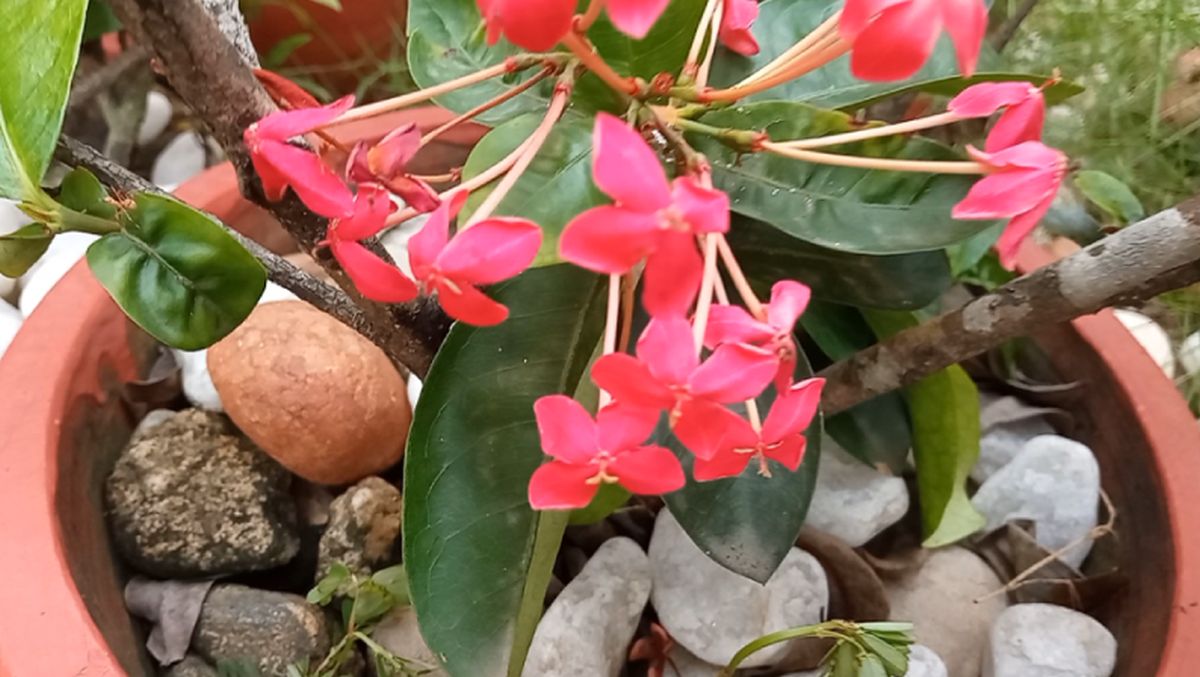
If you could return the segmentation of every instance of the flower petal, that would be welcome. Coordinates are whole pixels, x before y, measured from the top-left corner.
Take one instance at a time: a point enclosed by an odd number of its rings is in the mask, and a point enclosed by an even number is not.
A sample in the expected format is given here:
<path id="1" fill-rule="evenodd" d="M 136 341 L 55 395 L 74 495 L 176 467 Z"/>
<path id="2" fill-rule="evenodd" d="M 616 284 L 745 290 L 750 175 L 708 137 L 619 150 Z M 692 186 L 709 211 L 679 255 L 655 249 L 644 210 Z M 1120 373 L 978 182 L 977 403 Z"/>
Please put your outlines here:
<path id="1" fill-rule="evenodd" d="M 430 274 L 438 257 L 447 244 L 449 236 L 449 225 L 451 218 L 458 213 L 467 198 L 466 191 L 456 191 L 451 199 L 444 201 L 441 206 L 432 213 L 420 231 L 409 240 L 408 245 L 410 265 L 416 277 L 423 280 Z"/>
<path id="2" fill-rule="evenodd" d="M 249 129 L 244 136 L 246 144 L 250 150 L 252 164 L 261 182 L 264 194 L 269 202 L 279 202 L 285 194 L 288 186 L 288 179 L 287 175 L 275 168 L 273 164 L 262 155 L 260 150 L 262 143 L 252 138 L 251 133 Z"/>
<path id="3" fill-rule="evenodd" d="M 1044 125 L 1045 113 L 1044 97 L 1039 90 L 1036 94 L 1020 104 L 1008 108 L 1000 117 L 990 131 L 985 143 L 985 150 L 994 153 L 1027 141 L 1037 141 L 1041 138 Z"/>
<path id="4" fill-rule="evenodd" d="M 1001 263 L 1006 269 L 1011 270 L 1015 267 L 1015 260 L 1021 243 L 1034 231 L 1041 220 L 1052 206 L 1056 191 L 1032 209 L 1013 218 L 1006 227 L 995 245 Z"/>
<path id="5" fill-rule="evenodd" d="M 315 108 L 304 108 L 288 111 L 280 111 L 267 115 L 252 126 L 260 139 L 283 142 L 293 137 L 307 133 L 333 120 L 354 106 L 355 99 L 354 95 L 347 95 L 329 104 Z"/>
<path id="6" fill-rule="evenodd" d="M 402 271 L 380 258 L 358 242 L 336 239 L 330 242 L 331 251 L 361 294 L 369 299 L 385 303 L 402 303 L 416 298 L 418 290 L 414 282 L 404 275 Z"/>
<path id="7" fill-rule="evenodd" d="M 671 451 L 659 446 L 645 446 L 619 454 L 608 464 L 608 472 L 617 477 L 620 484 L 633 493 L 645 495 L 659 495 L 681 489 L 687 481 L 679 460 Z"/>
<path id="8" fill-rule="evenodd" d="M 590 465 L 574 465 L 557 461 L 552 461 L 537 468 L 531 477 L 528 489 L 528 497 L 531 507 L 536 510 L 568 510 L 586 507 L 594 497 L 598 490 L 598 484 L 587 482 L 597 473 L 597 467 Z"/>
<path id="9" fill-rule="evenodd" d="M 643 39 L 660 17 L 668 4 L 670 0 L 607 0 L 606 6 L 608 15 L 611 21 L 620 31 L 638 40 Z"/>
<path id="10" fill-rule="evenodd" d="M 390 177 L 405 172 L 407 163 L 414 157 L 421 144 L 421 134 L 416 124 L 411 122 L 399 127 L 386 135 L 376 144 L 367 151 L 367 166 L 374 175 L 382 177 Z"/>
<path id="11" fill-rule="evenodd" d="M 653 432 L 659 421 L 661 412 L 656 408 L 637 407 L 623 402 L 615 402 L 605 407 L 597 414 L 596 425 L 598 443 L 601 449 L 614 453 L 642 445 Z"/>
<path id="12" fill-rule="evenodd" d="M 455 280 L 454 287 L 442 280 L 436 284 L 437 297 L 441 306 L 451 318 L 472 325 L 482 327 L 498 325 L 507 319 L 509 312 L 507 307 L 489 297 L 481 291 L 464 281 Z"/>
<path id="13" fill-rule="evenodd" d="M 811 298 L 811 290 L 807 285 L 791 280 L 782 280 L 773 284 L 770 302 L 767 311 L 768 323 L 781 332 L 791 333 L 797 321 L 805 311 Z"/>
<path id="14" fill-rule="evenodd" d="M 675 398 L 670 389 L 655 379 L 646 365 L 632 356 L 622 353 L 612 353 L 599 358 L 592 367 L 591 376 L 594 383 L 621 403 L 636 407 L 654 409 L 661 411 L 673 407 Z"/>
<path id="15" fill-rule="evenodd" d="M 282 107 L 286 103 L 288 108 L 294 109 L 305 108 L 316 108 L 321 106 L 320 102 L 311 94 L 305 90 L 298 84 L 279 74 L 265 69 L 255 68 L 253 72 L 255 77 L 268 93 L 274 101 Z"/>
<path id="16" fill-rule="evenodd" d="M 693 465 L 693 476 L 696 481 L 704 482 L 740 476 L 746 469 L 751 459 L 751 455 L 732 451 L 724 451 L 708 460 L 697 458 Z"/>
<path id="17" fill-rule="evenodd" d="M 982 0 L 941 0 L 944 25 L 954 44 L 957 58 L 962 75 L 969 78 L 974 75 L 988 23 L 988 8 Z"/>
<path id="18" fill-rule="evenodd" d="M 389 178 L 379 179 L 391 192 L 397 195 L 410 207 L 420 213 L 428 213 L 440 206 L 441 202 L 437 193 L 429 184 L 406 174 L 400 174 Z"/>
<path id="19" fill-rule="evenodd" d="M 684 385 L 699 363 L 694 346 L 691 324 L 681 316 L 657 317 L 651 320 L 638 340 L 636 348 L 637 355 L 657 381 L 669 385 Z"/>
<path id="20" fill-rule="evenodd" d="M 772 380 L 778 368 L 778 356 L 771 351 L 742 344 L 726 344 L 719 347 L 693 372 L 688 384 L 693 395 L 722 403 L 730 403 L 747 400 L 758 396 Z"/>
<path id="21" fill-rule="evenodd" d="M 912 0 L 847 0 L 839 16 L 839 33 L 844 39 L 853 42 L 862 31 L 866 29 L 872 20 L 886 9 L 894 5 L 910 2 Z"/>
<path id="22" fill-rule="evenodd" d="M 375 184 L 361 184 L 355 197 L 353 215 L 348 218 L 336 219 L 332 222 L 330 230 L 333 238 L 347 240 L 363 240 L 373 236 L 386 227 L 386 218 L 395 208 L 388 191 Z"/>
<path id="23" fill-rule="evenodd" d="M 542 231 L 536 224 L 526 219 L 514 218 L 491 218 L 475 224 L 457 234 L 442 251 L 437 259 L 436 266 L 444 274 L 455 279 L 462 279 L 474 284 L 491 284 L 513 277 L 527 268 L 536 256 L 542 241 Z"/>
<path id="24" fill-rule="evenodd" d="M 539 398 L 534 404 L 534 411 L 543 451 L 548 455 L 560 461 L 577 464 L 587 464 L 597 455 L 597 425 L 579 402 L 564 395 L 550 395 Z"/>
<path id="25" fill-rule="evenodd" d="M 672 200 L 681 211 L 695 233 L 724 233 L 729 231 L 729 198 L 724 192 L 703 187 L 691 176 L 676 178 L 672 186 Z"/>
<path id="26" fill-rule="evenodd" d="M 687 315 L 697 297 L 703 276 L 703 259 L 697 251 L 693 236 L 676 232 L 660 233 L 657 248 L 647 259 L 644 275 L 643 306 L 652 317 L 681 316 Z"/>
<path id="27" fill-rule="evenodd" d="M 516 45 L 535 52 L 547 51 L 554 47 L 570 29 L 576 6 L 575 0 L 478 0 L 481 13 L 487 22 L 489 41 L 494 45 L 501 31 L 509 41 Z"/>
<path id="28" fill-rule="evenodd" d="M 791 472 L 796 472 L 803 460 L 808 440 L 802 434 L 793 434 L 775 444 L 768 446 L 764 452 L 765 456 L 780 463 Z"/>
<path id="29" fill-rule="evenodd" d="M 739 306 L 718 304 L 711 307 L 708 324 L 706 329 L 705 344 L 710 349 L 725 343 L 746 343 L 754 345 L 762 345 L 772 340 L 776 333 L 775 328 L 769 324 L 754 319 L 747 310 Z"/>
<path id="30" fill-rule="evenodd" d="M 282 175 L 302 202 L 315 213 L 330 218 L 352 215 L 354 196 L 341 178 L 314 153 L 283 142 L 263 141 L 258 146 L 260 160 L 270 164 L 278 175 Z"/>
<path id="31" fill-rule="evenodd" d="M 564 229 L 559 239 L 559 252 L 563 259 L 594 272 L 609 274 L 624 274 L 653 250 L 658 240 L 657 215 L 615 206 L 602 206 L 585 211 L 574 218 Z"/>
<path id="32" fill-rule="evenodd" d="M 864 80 L 878 82 L 887 82 L 907 79 L 916 73 L 926 63 L 934 48 L 942 26 L 940 18 L 931 10 L 928 2 L 907 2 L 894 4 L 883 11 L 854 38 L 851 59 L 851 68 L 854 75 Z"/>
<path id="33" fill-rule="evenodd" d="M 816 415 L 825 381 L 823 378 L 812 378 L 796 384 L 778 396 L 773 404 L 763 424 L 762 435 L 763 442 L 774 444 L 794 434 L 801 433 L 807 429 Z"/>
<path id="34" fill-rule="evenodd" d="M 671 193 L 666 176 L 657 156 L 638 133 L 620 119 L 608 113 L 601 113 L 597 115 L 593 137 L 594 155 L 593 172 L 596 185 L 621 205 L 635 211 L 654 212 L 670 205 Z"/>
<path id="35" fill-rule="evenodd" d="M 761 48 L 751 31 L 752 26 L 759 14 L 758 0 L 724 0 L 724 11 L 718 37 L 723 45 L 734 52 L 744 56 L 755 56 Z"/>
<path id="36" fill-rule="evenodd" d="M 721 405 L 702 400 L 694 400 L 684 405 L 677 421 L 672 429 L 673 433 L 688 450 L 699 459 L 710 460 L 722 453 L 741 448 L 755 448 L 760 438 L 748 421 L 733 411 Z"/>
<path id="37" fill-rule="evenodd" d="M 1019 82 L 985 82 L 970 86 L 962 91 L 947 104 L 947 110 L 963 118 L 978 118 L 989 117 L 1002 108 L 1017 105 L 1027 100 L 1037 89 L 1028 83 Z"/>

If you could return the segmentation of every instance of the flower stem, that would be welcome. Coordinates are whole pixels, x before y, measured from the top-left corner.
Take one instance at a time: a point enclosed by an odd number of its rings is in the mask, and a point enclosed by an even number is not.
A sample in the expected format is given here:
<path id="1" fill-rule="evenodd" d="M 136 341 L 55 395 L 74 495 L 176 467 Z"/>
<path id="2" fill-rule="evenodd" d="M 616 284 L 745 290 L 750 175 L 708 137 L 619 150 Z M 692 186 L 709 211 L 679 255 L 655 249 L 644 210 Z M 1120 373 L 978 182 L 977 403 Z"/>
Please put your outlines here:
<path id="1" fill-rule="evenodd" d="M 704 244 L 704 266 L 699 298 L 697 302 L 697 307 L 693 322 L 693 327 L 695 350 L 698 355 L 702 350 L 713 298 L 714 288 L 719 282 L 717 271 L 717 240 L 718 234 L 709 233 L 702 236 Z"/>
<path id="2" fill-rule="evenodd" d="M 742 86 L 762 79 L 794 60 L 818 44 L 836 29 L 840 16 L 840 11 L 825 21 L 794 45 L 765 66 L 739 82 L 736 86 Z"/>
<path id="3" fill-rule="evenodd" d="M 839 640 L 846 640 L 857 634 L 857 627 L 852 623 L 845 621 L 835 620 L 822 623 L 783 630 L 769 634 L 752 641 L 744 646 L 739 650 L 725 667 L 718 673 L 719 677 L 731 677 L 743 661 L 761 649 L 783 642 L 803 637 L 829 638 Z"/>
<path id="4" fill-rule="evenodd" d="M 590 0 L 588 7 L 585 14 L 577 16 L 574 23 L 575 31 L 579 33 L 586 33 L 598 18 L 605 4 L 605 0 Z"/>
<path id="5" fill-rule="evenodd" d="M 780 142 L 779 145 L 788 149 L 801 150 L 825 147 L 902 134 L 906 134 L 958 122 L 964 119 L 951 112 L 943 113 L 898 123 L 874 127 L 826 136 Z"/>
<path id="6" fill-rule="evenodd" d="M 621 330 L 617 347 L 620 351 L 625 351 L 631 337 L 638 279 L 637 267 L 625 275 L 622 286 L 622 307 Z"/>
<path id="7" fill-rule="evenodd" d="M 631 96 L 636 95 L 641 87 L 631 78 L 621 76 L 596 53 L 581 34 L 571 31 L 563 38 L 563 42 L 579 60 L 582 65 L 594 73 L 610 87 L 619 93 Z"/>
<path id="8" fill-rule="evenodd" d="M 765 313 L 763 305 L 756 296 L 736 259 L 723 234 L 718 234 L 717 239 L 718 251 L 735 287 L 751 314 L 758 319 L 765 319 Z"/>
<path id="9" fill-rule="evenodd" d="M 815 46 L 787 65 L 755 81 L 726 89 L 700 92 L 696 97 L 701 102 L 728 101 L 740 99 L 798 78 L 825 65 L 849 51 L 850 45 L 835 33 L 831 33 Z"/>
<path id="10" fill-rule="evenodd" d="M 509 101 L 535 86 L 558 69 L 555 65 L 548 64 L 539 73 L 501 94 L 481 104 L 450 120 L 424 135 L 421 140 L 421 145 L 424 146 L 451 129 Z"/>
<path id="11" fill-rule="evenodd" d="M 616 352 L 619 318 L 622 297 L 621 290 L 621 276 L 617 274 L 611 274 L 609 279 L 606 320 L 602 354 L 606 355 Z M 611 397 L 607 391 L 600 389 L 598 409 L 602 409 L 611 401 Z"/>
<path id="12" fill-rule="evenodd" d="M 704 58 L 700 64 L 696 75 L 695 84 L 698 88 L 703 88 L 707 86 L 708 80 L 718 41 L 721 22 L 723 21 L 724 5 L 722 1 L 717 7 L 712 16 L 710 38 Z"/>
<path id="13" fill-rule="evenodd" d="M 698 73 L 700 53 L 705 43 L 706 36 L 712 35 L 710 42 L 715 42 L 716 34 L 712 28 L 713 24 L 712 18 L 717 12 L 718 5 L 722 4 L 722 0 L 708 0 L 704 8 L 686 58 L 682 73 L 681 81 L 686 82 Z"/>
<path id="14" fill-rule="evenodd" d="M 59 205 L 58 212 L 58 220 L 66 232 L 80 232 L 101 235 L 117 232 L 122 229 L 121 224 L 115 221 L 73 210 L 65 206 Z"/>
<path id="15" fill-rule="evenodd" d="M 812 163 L 835 166 L 893 171 L 969 175 L 980 175 L 988 173 L 988 168 L 981 163 L 973 161 L 942 161 L 908 160 L 889 158 L 875 158 L 827 153 L 807 150 L 799 150 L 774 142 L 764 141 L 759 144 L 760 149 L 785 157 Z"/>

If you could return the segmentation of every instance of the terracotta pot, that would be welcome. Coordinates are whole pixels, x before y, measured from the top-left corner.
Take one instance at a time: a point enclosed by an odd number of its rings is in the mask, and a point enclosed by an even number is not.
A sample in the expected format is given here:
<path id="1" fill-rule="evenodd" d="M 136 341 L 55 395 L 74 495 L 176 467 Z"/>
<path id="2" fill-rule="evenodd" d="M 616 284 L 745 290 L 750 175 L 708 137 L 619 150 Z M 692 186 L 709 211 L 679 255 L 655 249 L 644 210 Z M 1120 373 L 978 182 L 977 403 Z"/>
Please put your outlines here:
<path id="1" fill-rule="evenodd" d="M 0 676 L 154 675 L 141 648 L 142 636 L 123 606 L 120 591 L 125 574 L 107 538 L 101 498 L 102 482 L 135 422 L 121 398 L 123 384 L 145 370 L 153 343 L 129 324 L 81 263 L 49 294 L 23 328 L 0 364 L 0 486 L 0 568 L 4 612 L 0 619 Z M 1117 592 L 1100 615 L 1119 639 L 1118 675 L 1188 675 L 1200 664 L 1200 485 L 1200 429 L 1171 383 L 1110 312 L 1103 312 L 1045 332 L 1037 337 L 1065 379 L 1082 383 L 1087 394 L 1078 411 L 1082 438 L 1099 454 L 1106 488 L 1119 510 L 1117 558 L 1132 584 Z M 180 188 L 180 196 L 242 228 L 261 234 L 262 214 L 242 204 L 228 168 L 216 168 Z M 1052 260 L 1049 252 L 1027 249 L 1021 261 L 1028 270 Z"/>

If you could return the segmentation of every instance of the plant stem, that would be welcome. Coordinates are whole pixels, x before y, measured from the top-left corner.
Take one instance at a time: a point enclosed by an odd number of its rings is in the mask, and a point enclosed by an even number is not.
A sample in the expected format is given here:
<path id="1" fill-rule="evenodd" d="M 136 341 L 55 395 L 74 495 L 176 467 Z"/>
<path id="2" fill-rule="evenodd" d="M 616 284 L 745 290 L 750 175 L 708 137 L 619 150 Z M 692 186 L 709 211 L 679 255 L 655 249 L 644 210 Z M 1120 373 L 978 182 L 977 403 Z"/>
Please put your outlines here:
<path id="1" fill-rule="evenodd" d="M 631 78 L 621 76 L 596 53 L 581 34 L 571 31 L 563 38 L 563 42 L 579 60 L 581 64 L 602 79 L 610 88 L 624 95 L 633 96 L 639 92 L 640 86 Z"/>
<path id="2" fill-rule="evenodd" d="M 709 76 L 716 48 L 719 38 L 720 25 L 723 20 L 724 8 L 724 3 L 722 2 L 717 7 L 711 18 L 711 26 L 710 37 L 705 55 L 700 65 L 696 75 L 695 86 L 702 89 L 707 86 Z"/>
<path id="3" fill-rule="evenodd" d="M 695 98 L 701 102 L 731 101 L 743 98 L 798 78 L 825 65 L 849 51 L 850 45 L 837 34 L 833 33 L 821 39 L 820 43 L 784 67 L 755 81 L 727 89 L 699 92 Z"/>
<path id="4" fill-rule="evenodd" d="M 574 27 L 575 31 L 582 34 L 586 33 L 598 18 L 605 4 L 605 0 L 590 0 L 588 7 L 585 14 L 577 16 L 575 20 Z"/>
<path id="5" fill-rule="evenodd" d="M 972 161 L 940 161 L 908 160 L 889 158 L 873 158 L 794 149 L 782 144 L 763 140 L 759 145 L 760 149 L 782 156 L 811 163 L 835 166 L 892 171 L 971 175 L 987 174 L 989 170 L 984 164 Z"/>
<path id="6" fill-rule="evenodd" d="M 537 526 L 528 569 L 513 632 L 512 652 L 510 656 L 507 673 L 508 677 L 519 677 L 522 673 L 526 656 L 531 645 L 536 627 L 541 616 L 547 588 L 553 575 L 553 569 L 570 516 L 570 511 L 542 511 L 537 513 Z"/>
<path id="7" fill-rule="evenodd" d="M 509 101 L 535 86 L 558 69 L 553 65 L 547 65 L 543 70 L 521 83 L 511 88 L 502 94 L 487 101 L 450 120 L 424 135 L 421 140 L 421 146 L 425 146 L 444 133 L 451 129 Z"/>
<path id="8" fill-rule="evenodd" d="M 609 279 L 605 330 L 602 351 L 602 355 L 607 355 L 615 352 L 617 344 L 617 334 L 622 297 L 621 290 L 621 274 L 610 274 Z M 611 397 L 606 390 L 600 389 L 598 397 L 598 409 L 602 409 L 611 401 Z"/>
<path id="9" fill-rule="evenodd" d="M 817 624 L 793 628 L 771 633 L 749 642 L 738 651 L 724 668 L 718 673 L 718 677 L 731 677 L 742 662 L 761 649 L 783 642 L 805 637 L 827 638 L 841 640 L 849 639 L 858 633 L 857 627 L 851 622 L 836 620 Z"/>
<path id="10" fill-rule="evenodd" d="M 874 127 L 826 136 L 779 142 L 779 146 L 797 150 L 813 149 L 914 132 L 937 127 L 957 122 L 964 119 L 951 112 L 938 114 L 898 123 Z"/>
<path id="11" fill-rule="evenodd" d="M 58 205 L 58 218 L 65 231 L 80 232 L 99 235 L 104 235 L 120 231 L 122 227 L 118 222 L 73 210 L 62 205 Z"/>
<path id="12" fill-rule="evenodd" d="M 626 350 L 632 333 L 633 315 L 635 307 L 636 293 L 638 276 L 636 267 L 624 276 L 622 286 L 622 306 L 621 329 L 617 349 L 622 351 Z"/>
<path id="13" fill-rule="evenodd" d="M 523 174 L 535 157 L 564 111 L 569 100 L 573 85 L 573 70 L 568 70 L 560 79 L 544 119 L 522 146 L 522 151 L 501 181 L 474 212 L 466 227 L 489 217 L 500 204 Z"/>
<path id="14" fill-rule="evenodd" d="M 723 234 L 717 234 L 718 251 L 734 285 L 750 313 L 756 318 L 761 320 L 765 318 L 765 312 L 764 307 L 755 294 L 736 259 Z"/>
<path id="15" fill-rule="evenodd" d="M 714 293 L 714 286 L 719 283 L 717 272 L 717 240 L 718 234 L 709 233 L 702 236 L 704 244 L 704 266 L 699 298 L 693 324 L 695 350 L 698 356 L 702 350 Z"/>
<path id="16" fill-rule="evenodd" d="M 704 8 L 686 58 L 682 73 L 681 81 L 685 82 L 691 77 L 698 73 L 700 53 L 705 43 L 705 37 L 711 34 L 713 42 L 716 38 L 716 34 L 712 27 L 713 25 L 712 18 L 716 14 L 718 5 L 722 3 L 722 0 L 708 0 Z"/>
<path id="17" fill-rule="evenodd" d="M 736 86 L 742 86 L 759 80 L 771 74 L 803 54 L 821 41 L 832 31 L 836 30 L 837 24 L 840 18 L 840 11 L 826 20 L 794 45 L 765 66 L 739 82 Z"/>

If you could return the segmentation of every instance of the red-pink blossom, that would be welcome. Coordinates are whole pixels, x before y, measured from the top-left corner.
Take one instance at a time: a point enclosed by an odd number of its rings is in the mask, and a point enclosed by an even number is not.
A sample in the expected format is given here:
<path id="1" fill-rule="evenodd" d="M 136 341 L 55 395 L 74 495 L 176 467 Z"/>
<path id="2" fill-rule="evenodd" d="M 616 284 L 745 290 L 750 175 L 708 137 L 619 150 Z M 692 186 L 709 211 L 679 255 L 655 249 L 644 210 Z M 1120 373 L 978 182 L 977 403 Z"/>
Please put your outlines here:
<path id="1" fill-rule="evenodd" d="M 969 77 L 974 73 L 987 25 L 987 8 L 983 0 L 847 0 L 839 21 L 840 35 L 852 45 L 851 70 L 857 77 L 871 81 L 888 81 L 903 80 L 917 73 L 930 57 L 943 30 L 948 32 L 954 44 L 960 69 L 963 75 Z"/>
<path id="2" fill-rule="evenodd" d="M 452 318 L 478 326 L 488 326 L 502 323 L 508 317 L 508 309 L 479 290 L 476 286 L 496 283 L 519 274 L 529 266 L 540 248 L 542 237 L 540 228 L 533 222 L 519 218 L 495 217 L 484 220 L 458 232 L 452 240 L 449 236 L 449 223 L 466 202 L 467 192 L 459 191 L 432 213 L 424 228 L 409 240 L 409 259 L 413 273 L 426 294 L 436 293 L 441 306 Z"/>
<path id="3" fill-rule="evenodd" d="M 672 432 L 696 457 L 692 473 L 697 481 L 707 481 L 741 475 L 753 459 L 758 461 L 761 474 L 769 474 L 767 459 L 778 462 L 794 473 L 802 462 L 806 445 L 804 433 L 817 413 L 824 379 L 814 378 L 795 384 L 777 397 L 759 432 L 738 414 L 720 405 L 706 403 L 696 404 L 696 414 L 680 420 Z"/>
<path id="4" fill-rule="evenodd" d="M 606 0 L 605 8 L 611 22 L 622 32 L 636 39 L 644 38 L 663 13 L 670 0 Z"/>
<path id="5" fill-rule="evenodd" d="M 752 26 L 759 14 L 758 0 L 724 0 L 723 13 L 718 35 L 720 42 L 729 49 L 744 56 L 752 56 L 757 54 L 761 48 L 751 31 Z"/>
<path id="6" fill-rule="evenodd" d="M 693 177 L 680 177 L 670 184 L 656 154 L 637 133 L 613 115 L 600 113 L 594 131 L 594 181 L 603 191 L 615 200 L 617 204 L 590 209 L 573 219 L 564 229 L 559 244 L 560 254 L 566 260 L 593 271 L 610 274 L 624 274 L 646 257 L 644 305 L 652 315 L 685 315 L 696 296 L 701 281 L 703 264 L 695 243 L 696 234 L 727 232 L 729 225 L 729 202 L 725 193 L 703 187 Z"/>
<path id="7" fill-rule="evenodd" d="M 717 347 L 707 359 L 701 362 L 695 351 L 689 322 L 682 317 L 669 316 L 653 319 L 637 342 L 636 357 L 622 353 L 603 355 L 592 368 L 592 380 L 621 403 L 640 408 L 669 412 L 672 423 L 687 414 L 690 404 L 701 400 L 725 404 L 750 399 L 760 394 L 770 382 L 777 369 L 776 355 L 768 350 L 739 343 L 728 343 Z"/>
<path id="8" fill-rule="evenodd" d="M 433 211 L 440 203 L 437 193 L 427 183 L 408 174 L 405 168 L 421 147 L 421 134 L 415 123 L 409 123 L 394 130 L 373 145 L 360 141 L 352 150 L 346 168 L 347 178 L 358 183 L 371 182 L 380 184 L 403 199 L 408 206 L 421 213 Z"/>
<path id="9" fill-rule="evenodd" d="M 1041 139 L 1045 115 L 1045 101 L 1042 89 L 1025 82 L 993 82 L 978 84 L 967 88 L 949 102 L 948 110 L 958 116 L 965 118 L 989 117 L 999 110 L 1004 110 L 989 133 L 985 146 L 986 152 L 993 153 L 1026 141 L 1036 141 Z"/>
<path id="10" fill-rule="evenodd" d="M 326 242 L 334 256 L 363 296 L 369 299 L 386 303 L 399 303 L 411 300 L 419 294 L 416 284 L 393 265 L 383 260 L 357 241 L 369 237 L 383 228 L 387 217 L 394 207 L 386 190 L 374 184 L 365 184 L 360 186 L 354 202 L 354 213 L 349 217 L 331 220 L 327 233 Z"/>
<path id="11" fill-rule="evenodd" d="M 281 200 L 289 185 L 308 208 L 320 215 L 332 218 L 347 216 L 353 211 L 354 196 L 339 176 L 314 153 L 288 143 L 289 139 L 311 132 L 336 118 L 353 106 L 355 97 L 347 96 L 325 106 L 276 112 L 266 116 L 245 130 L 244 140 L 250 152 L 252 163 L 261 180 L 266 197 L 272 201 Z"/>
<path id="12" fill-rule="evenodd" d="M 539 467 L 532 476 L 528 488 L 529 505 L 538 510 L 565 510 L 587 506 L 603 483 L 618 483 L 633 493 L 657 495 L 677 490 L 687 481 L 677 457 L 664 447 L 644 444 L 658 421 L 657 413 L 614 404 L 601 409 L 594 421 L 577 401 L 562 395 L 552 395 L 539 398 L 534 406 L 542 448 L 553 460 Z"/>
<path id="13" fill-rule="evenodd" d="M 1027 141 L 995 153 L 990 153 L 967 147 L 971 157 L 989 168 L 989 173 L 975 184 L 965 198 L 953 208 L 952 216 L 961 219 L 992 219 L 1013 217 L 996 244 L 1001 263 L 1008 268 L 1012 268 L 1020 244 L 1034 229 L 1049 209 L 1065 177 L 1068 167 L 1068 160 L 1062 152 L 1035 141 Z"/>
<path id="14" fill-rule="evenodd" d="M 515 45 L 531 51 L 539 52 L 551 50 L 571 29 L 576 7 L 576 0 L 476 0 L 486 25 L 489 44 L 495 44 L 502 35 Z"/>
<path id="15" fill-rule="evenodd" d="M 754 318 L 744 307 L 730 305 L 714 305 L 711 309 L 704 342 L 709 348 L 728 343 L 743 343 L 765 348 L 776 355 L 779 364 L 775 379 L 775 386 L 780 389 L 785 389 L 790 385 L 797 362 L 797 349 L 793 336 L 795 323 L 804 312 L 811 298 L 811 289 L 804 284 L 790 280 L 782 280 L 773 285 L 770 302 L 764 306 L 765 319 Z"/>

